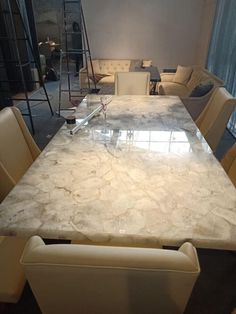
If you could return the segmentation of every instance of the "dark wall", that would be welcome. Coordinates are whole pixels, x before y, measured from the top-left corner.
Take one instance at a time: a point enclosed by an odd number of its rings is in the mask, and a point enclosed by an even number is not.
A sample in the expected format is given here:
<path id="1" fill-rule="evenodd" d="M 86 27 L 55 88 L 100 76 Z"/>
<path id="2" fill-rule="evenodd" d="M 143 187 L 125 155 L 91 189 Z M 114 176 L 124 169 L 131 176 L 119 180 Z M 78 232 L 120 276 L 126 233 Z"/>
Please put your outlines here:
<path id="1" fill-rule="evenodd" d="M 24 64 L 32 60 L 30 51 L 26 40 L 22 40 L 26 38 L 24 30 L 27 29 L 27 13 L 21 10 L 22 15 L 14 14 L 19 12 L 19 9 L 15 0 L 10 1 L 12 7 L 8 8 L 8 2 L 4 0 L 0 0 L 0 49 L 1 53 L 0 60 L 0 67 L 1 95 L 2 97 L 7 94 L 13 95 L 19 92 L 24 91 L 24 86 L 19 66 L 17 66 L 19 61 Z M 23 67 L 23 75 L 26 87 L 28 91 L 33 90 L 34 84 L 32 83 L 31 64 L 27 64 L 27 65 Z M 13 17 L 13 23 L 16 27 L 13 27 L 9 12 L 9 8 L 14 12 Z M 15 35 L 19 40 L 14 41 Z M 29 5 L 30 0 L 27 0 Z M 21 0 L 21 7 L 23 3 Z M 9 82 L 2 82 L 6 80 Z M 24 29 L 24 24 L 26 26 Z"/>
<path id="2" fill-rule="evenodd" d="M 33 3 L 35 19 L 37 32 L 38 40 L 43 42 L 47 40 L 47 36 L 48 37 L 52 40 L 58 43 L 60 42 L 60 38 L 62 23 L 62 7 L 63 1 L 61 0 L 50 0 L 52 1 L 44 0 L 33 0 Z"/>
<path id="3" fill-rule="evenodd" d="M 48 38 L 52 41 L 57 42 L 55 43 L 61 44 L 65 41 L 62 34 L 63 30 L 63 0 L 50 0 L 52 1 L 44 0 L 33 0 L 34 13 L 37 32 L 38 40 L 40 42 L 45 42 Z M 72 25 L 74 21 L 80 24 L 80 4 L 79 3 L 75 4 L 67 4 L 66 10 L 72 12 L 69 14 L 67 14 L 67 21 L 68 25 L 67 30 L 72 32 Z"/>

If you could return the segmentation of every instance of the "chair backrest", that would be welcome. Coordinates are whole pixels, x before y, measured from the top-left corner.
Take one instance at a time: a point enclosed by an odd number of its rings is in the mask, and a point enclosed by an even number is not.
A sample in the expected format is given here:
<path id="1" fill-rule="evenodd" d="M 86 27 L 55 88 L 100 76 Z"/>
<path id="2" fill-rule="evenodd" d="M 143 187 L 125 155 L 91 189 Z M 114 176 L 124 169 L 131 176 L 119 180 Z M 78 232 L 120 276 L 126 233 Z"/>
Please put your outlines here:
<path id="1" fill-rule="evenodd" d="M 228 121 L 235 107 L 236 103 L 236 99 L 231 96 L 224 87 L 220 87 L 215 89 L 208 102 L 206 106 L 199 116 L 196 121 L 195 121 L 202 134 L 205 138 L 212 150 L 215 151 L 224 132 Z"/>
<path id="2" fill-rule="evenodd" d="M 0 203 L 4 198 L 23 175 L 40 153 L 40 151 L 33 139 L 24 121 L 20 112 L 17 108 L 13 107 L 7 107 L 0 111 Z"/>
<path id="3" fill-rule="evenodd" d="M 200 271 L 196 249 L 189 243 L 184 243 L 178 251 L 155 249 L 101 246 L 69 244 L 63 244 L 45 245 L 40 237 L 34 236 L 28 242 L 21 259 L 28 281 L 43 313 L 52 314 L 77 313 L 84 314 L 90 313 L 97 314 L 152 313 L 179 313 L 183 312 Z"/>
<path id="4" fill-rule="evenodd" d="M 221 161 L 221 163 L 224 169 L 228 175 L 235 186 L 236 188 L 236 142 L 228 151 L 225 155 Z"/>
<path id="5" fill-rule="evenodd" d="M 149 95 L 150 83 L 150 73 L 148 72 L 116 72 L 115 75 L 115 95 Z"/>

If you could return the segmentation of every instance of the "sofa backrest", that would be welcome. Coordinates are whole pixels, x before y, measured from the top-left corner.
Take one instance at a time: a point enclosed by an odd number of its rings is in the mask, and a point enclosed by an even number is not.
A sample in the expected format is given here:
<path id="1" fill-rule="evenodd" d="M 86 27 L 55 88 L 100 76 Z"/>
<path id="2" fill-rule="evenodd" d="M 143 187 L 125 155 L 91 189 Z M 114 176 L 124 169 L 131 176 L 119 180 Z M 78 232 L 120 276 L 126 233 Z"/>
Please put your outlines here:
<path id="1" fill-rule="evenodd" d="M 113 59 L 99 59 L 98 62 L 99 62 L 100 72 L 102 74 L 109 75 L 113 75 L 117 72 L 129 72 L 129 71 L 131 60 L 125 59 L 115 60 L 117 59 L 111 60 Z"/>
<path id="2" fill-rule="evenodd" d="M 203 76 L 201 82 L 203 84 L 209 82 L 209 81 L 213 83 L 214 87 L 219 87 L 224 86 L 224 81 L 219 78 L 212 73 L 205 69 L 202 69 Z"/>
<path id="3" fill-rule="evenodd" d="M 129 72 L 131 63 L 131 60 L 125 59 L 93 59 L 92 61 L 94 73 L 97 74 L 109 75 L 113 75 L 117 72 Z M 92 74 L 90 63 L 88 61 L 88 70 L 89 74 Z"/>
<path id="4" fill-rule="evenodd" d="M 224 82 L 216 76 L 207 70 L 203 68 L 200 66 L 193 66 L 193 71 L 187 84 L 190 94 L 195 87 L 200 84 L 204 84 L 212 83 L 213 85 L 213 89 L 216 87 L 225 85 L 224 84 Z"/>

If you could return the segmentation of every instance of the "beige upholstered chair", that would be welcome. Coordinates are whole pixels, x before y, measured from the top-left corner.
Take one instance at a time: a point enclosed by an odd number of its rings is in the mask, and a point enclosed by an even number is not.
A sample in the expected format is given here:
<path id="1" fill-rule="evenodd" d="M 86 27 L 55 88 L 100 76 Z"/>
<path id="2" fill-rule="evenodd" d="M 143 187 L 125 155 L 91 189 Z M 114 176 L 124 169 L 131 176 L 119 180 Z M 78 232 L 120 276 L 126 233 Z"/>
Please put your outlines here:
<path id="1" fill-rule="evenodd" d="M 220 88 L 216 88 L 211 97 L 205 108 L 201 113 L 195 122 L 208 143 L 212 150 L 215 151 L 225 130 L 228 121 L 235 107 L 236 103 L 236 99 L 229 94 L 225 88 L 221 87 Z"/>
<path id="2" fill-rule="evenodd" d="M 118 72 L 116 73 L 115 74 L 115 95 L 149 95 L 150 81 L 150 73 L 148 72 Z"/>
<path id="3" fill-rule="evenodd" d="M 68 244 L 45 245 L 40 237 L 34 236 L 29 241 L 22 256 L 21 263 L 23 264 L 26 276 L 43 314 L 63 314 L 67 312 L 85 314 L 101 314 L 156 313 L 160 314 L 165 313 L 183 313 L 200 270 L 196 249 L 189 243 L 184 243 L 178 251 L 173 250 L 101 246 Z"/>
<path id="4" fill-rule="evenodd" d="M 1 236 L 0 239 L 0 303 L 16 303 L 19 299 L 23 290 L 25 283 L 25 276 L 23 271 L 22 266 L 19 261 L 21 256 L 27 240 L 23 238 L 13 237 L 5 237 Z"/>
<path id="5" fill-rule="evenodd" d="M 236 142 L 229 150 L 225 155 L 221 161 L 221 163 L 224 169 L 235 186 L 236 188 Z"/>
<path id="6" fill-rule="evenodd" d="M 13 107 L 9 108 L 4 108 L 0 113 L 0 203 L 23 175 L 39 154 L 40 151 L 30 134 L 18 109 Z M 0 237 L 0 302 L 17 302 L 22 292 L 24 286 L 25 280 L 22 267 L 19 262 L 25 243 L 28 240 L 14 237 Z"/>
<path id="7" fill-rule="evenodd" d="M 13 107 L 8 107 L 0 111 L 0 175 L 4 177 L 4 183 L 1 178 L 0 187 L 0 200 L 1 202 L 14 185 L 17 183 L 40 153 L 40 151 L 38 147 L 34 141 L 24 121 L 20 112 L 17 108 Z"/>

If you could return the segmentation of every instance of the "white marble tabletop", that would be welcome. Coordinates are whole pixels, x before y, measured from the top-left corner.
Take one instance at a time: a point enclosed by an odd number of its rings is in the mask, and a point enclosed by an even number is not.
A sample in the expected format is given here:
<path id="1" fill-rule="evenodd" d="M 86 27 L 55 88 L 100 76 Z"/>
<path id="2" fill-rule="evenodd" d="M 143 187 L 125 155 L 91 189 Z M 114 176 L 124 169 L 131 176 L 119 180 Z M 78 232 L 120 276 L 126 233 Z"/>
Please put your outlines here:
<path id="1" fill-rule="evenodd" d="M 0 205 L 0 234 L 26 236 L 37 234 L 45 238 L 73 239 L 85 243 L 135 245 L 155 247 L 159 243 L 163 245 L 179 245 L 187 240 L 199 247 L 236 250 L 236 190 L 204 140 L 178 97 L 164 96 L 114 96 L 107 108 L 107 118 L 105 122 L 103 113 L 93 118 L 88 125 L 72 137 L 65 126 L 62 127 L 17 185 Z M 81 105 L 78 114 L 78 118 L 89 108 L 99 103 L 99 96 L 89 96 L 88 100 Z"/>

